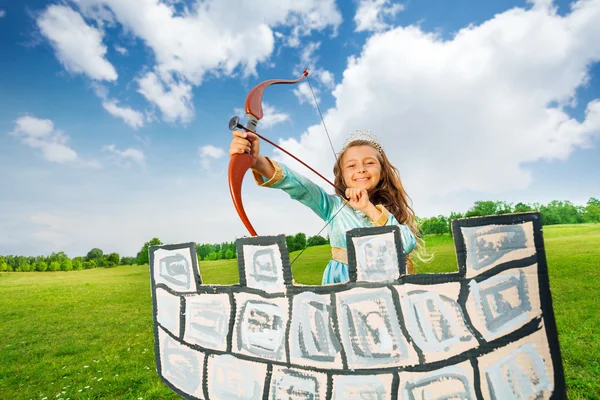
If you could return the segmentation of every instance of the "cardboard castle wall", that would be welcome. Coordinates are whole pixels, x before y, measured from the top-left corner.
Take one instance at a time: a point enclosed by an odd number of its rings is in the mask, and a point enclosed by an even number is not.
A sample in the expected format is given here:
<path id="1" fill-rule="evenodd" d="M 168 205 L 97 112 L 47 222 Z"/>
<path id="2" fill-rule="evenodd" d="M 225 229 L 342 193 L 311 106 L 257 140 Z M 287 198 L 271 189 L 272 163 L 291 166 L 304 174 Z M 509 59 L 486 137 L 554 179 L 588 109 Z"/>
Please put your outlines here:
<path id="1" fill-rule="evenodd" d="M 284 236 L 243 238 L 236 241 L 241 284 L 232 286 L 203 285 L 194 243 L 150 248 L 156 362 L 158 375 L 175 392 L 187 399 L 433 399 L 536 399 L 565 398 L 565 384 L 551 300 L 539 213 L 527 213 L 457 220 L 452 223 L 459 268 L 457 273 L 407 275 L 398 227 L 365 228 L 348 231 L 350 282 L 336 285 L 308 286 L 294 284 Z"/>

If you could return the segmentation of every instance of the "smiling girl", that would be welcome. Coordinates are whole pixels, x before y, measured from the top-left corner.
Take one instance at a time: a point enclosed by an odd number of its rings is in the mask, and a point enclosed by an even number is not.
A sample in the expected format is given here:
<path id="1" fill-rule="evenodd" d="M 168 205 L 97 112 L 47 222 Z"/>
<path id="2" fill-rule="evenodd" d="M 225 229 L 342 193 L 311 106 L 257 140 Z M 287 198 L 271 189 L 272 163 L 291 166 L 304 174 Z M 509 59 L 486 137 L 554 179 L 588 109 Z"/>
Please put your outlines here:
<path id="1" fill-rule="evenodd" d="M 259 138 L 251 132 L 233 131 L 233 139 L 230 145 L 229 155 L 248 152 L 255 158 L 251 168 L 256 181 L 259 185 L 284 190 L 294 199 L 299 201 L 310 208 L 322 219 L 329 222 L 332 257 L 324 272 L 322 284 L 329 284 L 349 281 L 346 231 L 354 228 L 393 225 L 399 225 L 408 272 L 414 273 L 413 264 L 409 253 L 415 248 L 418 229 L 416 224 L 414 212 L 408 203 L 409 199 L 403 187 L 398 170 L 389 161 L 376 136 L 368 130 L 359 130 L 350 135 L 338 157 L 334 169 L 336 195 L 331 195 L 310 180 L 292 170 L 284 164 L 276 162 L 260 154 Z M 344 207 L 344 196 L 348 199 L 347 204 L 351 207 Z"/>

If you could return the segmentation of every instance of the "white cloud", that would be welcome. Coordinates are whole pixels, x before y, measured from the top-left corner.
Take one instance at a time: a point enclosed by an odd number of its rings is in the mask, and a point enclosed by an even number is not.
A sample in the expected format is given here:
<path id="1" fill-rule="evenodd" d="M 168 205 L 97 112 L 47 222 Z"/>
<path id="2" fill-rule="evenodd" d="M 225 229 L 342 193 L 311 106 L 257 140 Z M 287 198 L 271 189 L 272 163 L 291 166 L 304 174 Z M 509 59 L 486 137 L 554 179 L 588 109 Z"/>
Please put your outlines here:
<path id="1" fill-rule="evenodd" d="M 400 4 L 390 4 L 390 0 L 360 0 L 354 19 L 356 26 L 355 32 L 368 31 L 383 31 L 391 26 L 385 22 L 387 18 L 394 18 L 396 14 L 404 9 L 404 5 Z"/>
<path id="2" fill-rule="evenodd" d="M 114 46 L 114 47 L 116 51 L 122 55 L 127 55 L 128 52 L 127 49 L 121 46 L 117 45 Z"/>
<path id="3" fill-rule="evenodd" d="M 332 89 L 335 85 L 334 78 L 334 74 L 324 68 L 316 66 L 319 59 L 319 57 L 315 54 L 320 47 L 321 42 L 311 42 L 304 46 L 300 54 L 300 58 L 299 62 L 296 66 L 295 71 L 299 76 L 306 67 L 309 71 L 309 77 L 314 76 L 322 85 L 328 89 Z"/>
<path id="4" fill-rule="evenodd" d="M 318 73 L 318 78 L 321 83 L 322 84 L 327 88 L 332 89 L 335 85 L 335 81 L 334 74 L 329 71 L 325 70 L 319 70 Z"/>
<path id="5" fill-rule="evenodd" d="M 49 161 L 59 163 L 70 163 L 78 161 L 77 153 L 67 145 L 68 137 L 61 132 L 54 129 L 54 125 L 52 121 L 47 119 L 40 119 L 30 116 L 19 117 L 15 122 L 15 128 L 10 134 L 20 139 L 22 143 L 32 148 L 40 149 L 44 158 Z"/>
<path id="6" fill-rule="evenodd" d="M 154 72 L 148 72 L 146 75 L 138 79 L 139 91 L 150 102 L 157 105 L 161 111 L 165 121 L 174 122 L 178 121 L 184 124 L 189 123 L 193 118 L 195 113 L 192 101 L 192 86 L 184 82 L 176 82 L 171 79 L 167 86 Z"/>
<path id="7" fill-rule="evenodd" d="M 134 163 L 144 167 L 145 164 L 145 155 L 141 150 L 130 148 L 123 150 L 118 150 L 114 144 L 103 146 L 103 151 L 109 152 L 114 158 L 118 164 L 127 165 Z"/>
<path id="8" fill-rule="evenodd" d="M 260 7 L 248 2 L 230 1 L 219 1 L 195 2 L 194 6 L 179 13 L 171 3 L 149 0 L 133 2 L 116 0 L 75 0 L 84 16 L 92 18 L 98 17 L 97 8 L 107 8 L 112 13 L 110 18 L 121 24 L 126 31 L 138 38 L 154 53 L 156 65 L 138 81 L 141 93 L 152 103 L 159 107 L 166 121 L 187 123 L 194 117 L 191 96 L 192 86 L 200 85 L 206 73 L 230 75 L 240 68 L 245 75 L 254 74 L 259 63 L 267 62 L 274 49 L 274 29 L 286 31 L 289 45 L 297 45 L 300 38 L 316 30 L 320 31 L 331 28 L 335 34 L 342 20 L 334 0 L 276 0 L 262 1 Z"/>
<path id="9" fill-rule="evenodd" d="M 2 18 L 6 15 L 6 11 L 2 9 L 0 9 L 0 18 Z"/>
<path id="10" fill-rule="evenodd" d="M 320 103 L 320 99 L 318 95 L 319 91 L 315 88 L 311 88 L 308 83 L 302 82 L 292 91 L 298 99 L 300 104 L 307 103 L 311 104 L 316 109 L 315 96 L 318 103 Z M 314 96 L 312 95 L 314 90 Z"/>
<path id="11" fill-rule="evenodd" d="M 211 163 L 213 160 L 217 160 L 221 158 L 226 154 L 224 150 L 220 148 L 210 145 L 205 145 L 207 146 L 202 146 L 198 149 L 200 157 L 200 161 L 203 168 L 207 170 L 210 169 Z"/>
<path id="12" fill-rule="evenodd" d="M 267 103 L 263 103 L 263 117 L 260 122 L 260 126 L 266 129 L 274 126 L 286 121 L 289 120 L 289 115 L 285 113 L 280 112 L 273 106 Z"/>
<path id="13" fill-rule="evenodd" d="M 112 115 L 121 119 L 130 126 L 135 129 L 139 128 L 143 126 L 145 122 L 144 116 L 141 112 L 131 109 L 133 108 L 119 106 L 118 101 L 114 100 L 105 100 L 102 104 L 106 111 L 107 111 Z"/>
<path id="14" fill-rule="evenodd" d="M 570 13 L 564 16 L 557 15 L 554 8 L 537 6 L 527 10 L 516 8 L 497 15 L 480 25 L 464 28 L 452 39 L 446 40 L 413 26 L 396 28 L 371 37 L 364 46 L 359 57 L 351 58 L 343 75 L 344 79 L 335 89 L 336 106 L 326 113 L 325 120 L 337 150 L 349 132 L 365 126 L 378 134 L 390 158 L 399 169 L 419 215 L 426 216 L 429 212 L 444 213 L 452 210 L 428 207 L 441 197 L 460 192 L 494 193 L 525 189 L 533 179 L 525 164 L 541 160 L 564 160 L 576 149 L 590 145 L 600 133 L 600 102 L 588 103 L 585 119 L 581 123 L 569 115 L 569 105 L 576 101 L 576 90 L 587 83 L 589 67 L 600 59 L 600 0 L 575 2 Z M 300 140 L 282 140 L 282 145 L 321 171 L 331 171 L 331 152 L 320 124 L 309 128 Z"/>
<path id="15" fill-rule="evenodd" d="M 105 57 L 107 49 L 102 43 L 103 33 L 99 30 L 86 24 L 81 15 L 69 7 L 60 5 L 51 5 L 41 13 L 37 20 L 37 24 L 43 36 L 47 38 L 56 52 L 56 56 L 67 70 L 74 73 L 83 73 L 91 79 L 113 81 L 117 80 L 117 72 L 113 66 Z"/>
<path id="16" fill-rule="evenodd" d="M 119 105 L 119 101 L 109 98 L 109 91 L 106 86 L 95 82 L 93 82 L 91 86 L 96 96 L 103 100 L 102 105 L 104 109 L 112 115 L 123 120 L 128 125 L 135 129 L 142 127 L 147 121 L 151 120 L 151 116 L 145 117 L 143 113 L 135 110 L 130 107 Z"/>
<path id="17" fill-rule="evenodd" d="M 29 116 L 25 116 L 20 118 L 15 121 L 15 132 L 29 136 L 29 137 L 40 138 L 50 136 L 54 129 L 54 125 L 52 121 L 48 119 L 40 119 L 33 117 Z"/>

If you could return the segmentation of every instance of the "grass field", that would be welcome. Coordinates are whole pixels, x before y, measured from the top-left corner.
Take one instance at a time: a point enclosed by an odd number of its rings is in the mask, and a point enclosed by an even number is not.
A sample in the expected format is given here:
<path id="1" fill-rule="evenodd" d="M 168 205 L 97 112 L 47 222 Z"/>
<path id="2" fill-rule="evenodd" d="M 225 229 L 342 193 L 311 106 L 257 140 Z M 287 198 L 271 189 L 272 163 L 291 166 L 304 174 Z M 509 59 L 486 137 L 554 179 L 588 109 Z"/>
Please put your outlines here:
<path id="1" fill-rule="evenodd" d="M 0 399 L 179 399 L 159 379 L 155 370 L 153 346 L 150 283 L 148 267 L 139 266 L 66 272 L 0 273 Z M 568 388 L 569 399 L 600 399 L 600 225 L 545 226 L 544 235 L 555 312 Z M 296 282 L 308 284 L 320 284 L 322 272 L 330 256 L 328 245 L 308 249 L 293 266 Z M 426 237 L 427 249 L 436 255 L 434 261 L 427 265 L 417 264 L 417 270 L 422 273 L 455 271 L 456 261 L 452 239 L 448 236 Z M 200 262 L 204 283 L 230 284 L 239 282 L 235 261 Z"/>

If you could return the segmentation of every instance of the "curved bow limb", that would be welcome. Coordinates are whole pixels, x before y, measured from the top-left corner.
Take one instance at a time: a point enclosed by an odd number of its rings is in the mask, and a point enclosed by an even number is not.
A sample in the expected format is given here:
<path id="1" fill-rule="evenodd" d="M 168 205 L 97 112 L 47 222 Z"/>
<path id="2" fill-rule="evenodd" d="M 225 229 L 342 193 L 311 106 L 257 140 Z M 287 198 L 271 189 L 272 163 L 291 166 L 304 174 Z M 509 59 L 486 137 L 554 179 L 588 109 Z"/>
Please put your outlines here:
<path id="1" fill-rule="evenodd" d="M 241 191 L 243 180 L 246 173 L 251 167 L 253 162 L 253 157 L 249 154 L 234 154 L 230 159 L 228 174 L 229 187 L 233 202 L 237 212 L 248 231 L 253 237 L 258 235 L 250 222 L 243 205 Z M 229 129 L 239 128 L 255 132 L 259 120 L 263 117 L 262 98 L 264 91 L 268 86 L 276 84 L 294 84 L 299 82 L 309 75 L 306 68 L 300 78 L 293 80 L 281 80 L 273 79 L 262 82 L 255 86 L 249 93 L 246 100 L 245 106 L 247 117 L 247 122 L 245 127 L 239 124 L 237 117 L 231 119 Z"/>
<path id="2" fill-rule="evenodd" d="M 241 220 L 252 236 L 257 236 L 256 232 L 249 220 L 243 206 L 241 191 L 243 180 L 246 173 L 252 165 L 253 161 L 252 155 L 248 154 L 234 154 L 230 160 L 228 172 L 228 179 L 231 196 L 235 207 Z"/>

